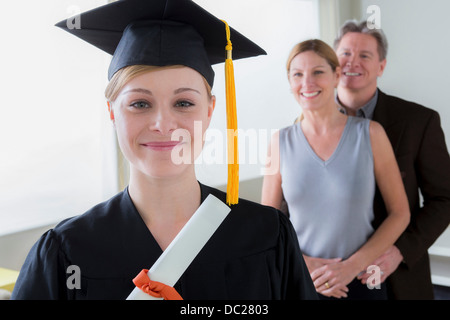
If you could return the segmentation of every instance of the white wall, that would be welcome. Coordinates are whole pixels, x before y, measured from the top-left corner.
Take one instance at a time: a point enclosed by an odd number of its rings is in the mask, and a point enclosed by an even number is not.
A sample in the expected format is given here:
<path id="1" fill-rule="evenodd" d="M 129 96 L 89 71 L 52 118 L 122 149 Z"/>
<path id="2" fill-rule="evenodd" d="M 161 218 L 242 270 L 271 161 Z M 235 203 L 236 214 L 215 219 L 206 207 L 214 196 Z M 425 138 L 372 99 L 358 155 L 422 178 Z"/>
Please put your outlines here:
<path id="1" fill-rule="evenodd" d="M 106 71 L 109 58 L 107 54 L 54 26 L 55 23 L 75 13 L 74 9 L 85 11 L 105 3 L 105 0 L 23 0 L 19 1 L 2 1 L 0 5 L 0 26 L 3 47 L 0 51 L 1 71 L 0 83 L 1 91 L 0 145 L 1 149 L 0 174 L 0 235 L 6 234 L 53 223 L 69 216 L 81 213 L 101 201 L 116 193 L 116 172 L 114 164 L 113 129 L 108 117 L 103 91 L 107 83 Z"/>

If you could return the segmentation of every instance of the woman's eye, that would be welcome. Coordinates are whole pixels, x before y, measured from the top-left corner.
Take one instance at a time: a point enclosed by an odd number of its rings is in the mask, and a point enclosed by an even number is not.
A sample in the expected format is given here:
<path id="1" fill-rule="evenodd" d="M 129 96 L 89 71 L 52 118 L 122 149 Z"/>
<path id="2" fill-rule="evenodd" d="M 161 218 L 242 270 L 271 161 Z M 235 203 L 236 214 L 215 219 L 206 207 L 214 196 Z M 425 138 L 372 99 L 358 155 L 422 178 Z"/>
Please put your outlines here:
<path id="1" fill-rule="evenodd" d="M 179 107 L 184 108 L 193 106 L 194 104 L 190 102 L 185 100 L 180 100 L 182 101 L 177 101 L 176 103 L 176 107 Z"/>
<path id="2" fill-rule="evenodd" d="M 301 77 L 302 75 L 302 73 L 294 73 L 293 76 L 296 77 Z"/>
<path id="3" fill-rule="evenodd" d="M 313 73 L 317 75 L 324 73 L 322 72 L 324 71 L 318 70 Z"/>
<path id="4" fill-rule="evenodd" d="M 148 108 L 149 106 L 149 104 L 147 102 L 143 101 L 138 101 L 133 103 L 129 106 L 135 107 L 133 108 L 141 109 Z"/>

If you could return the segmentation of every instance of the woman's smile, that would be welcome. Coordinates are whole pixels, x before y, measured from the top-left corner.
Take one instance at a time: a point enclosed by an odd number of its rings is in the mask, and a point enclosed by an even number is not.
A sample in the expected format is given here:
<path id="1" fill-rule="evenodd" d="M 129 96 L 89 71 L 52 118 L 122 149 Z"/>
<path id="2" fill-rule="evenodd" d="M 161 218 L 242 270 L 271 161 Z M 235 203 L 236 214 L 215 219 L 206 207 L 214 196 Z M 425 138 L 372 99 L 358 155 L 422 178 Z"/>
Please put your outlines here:
<path id="1" fill-rule="evenodd" d="M 322 91 L 312 91 L 308 92 L 300 92 L 300 94 L 303 98 L 308 99 L 308 100 L 313 99 L 318 96 L 321 92 Z"/>
<path id="2" fill-rule="evenodd" d="M 141 146 L 148 148 L 155 151 L 171 151 L 173 148 L 182 143 L 183 142 L 177 141 L 151 141 L 153 142 L 149 142 L 141 144 Z"/>

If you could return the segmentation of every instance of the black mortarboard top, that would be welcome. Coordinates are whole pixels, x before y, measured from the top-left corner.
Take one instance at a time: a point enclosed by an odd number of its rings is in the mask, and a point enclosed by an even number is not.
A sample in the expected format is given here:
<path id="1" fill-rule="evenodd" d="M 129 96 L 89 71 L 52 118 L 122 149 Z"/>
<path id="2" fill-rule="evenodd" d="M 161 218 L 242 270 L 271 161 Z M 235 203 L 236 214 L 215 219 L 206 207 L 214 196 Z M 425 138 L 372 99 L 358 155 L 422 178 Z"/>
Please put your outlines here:
<path id="1" fill-rule="evenodd" d="M 214 78 L 214 73 L 210 65 L 225 61 L 225 27 L 224 23 L 191 0 L 120 0 L 80 14 L 78 18 L 79 25 L 68 23 L 69 19 L 61 21 L 55 25 L 113 55 L 108 74 L 108 80 L 120 69 L 126 66 L 139 64 L 160 66 L 181 64 L 190 67 L 201 73 L 212 87 Z M 230 28 L 233 45 L 233 60 L 266 54 L 264 50 L 235 30 Z"/>

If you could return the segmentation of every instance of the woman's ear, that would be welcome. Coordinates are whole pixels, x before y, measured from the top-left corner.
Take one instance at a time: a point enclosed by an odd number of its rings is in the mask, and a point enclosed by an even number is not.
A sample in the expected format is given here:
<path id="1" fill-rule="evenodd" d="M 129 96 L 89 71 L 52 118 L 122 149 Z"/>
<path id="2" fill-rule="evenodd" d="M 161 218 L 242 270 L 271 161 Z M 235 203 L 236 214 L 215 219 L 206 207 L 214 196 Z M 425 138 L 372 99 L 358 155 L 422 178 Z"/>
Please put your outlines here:
<path id="1" fill-rule="evenodd" d="M 338 86 L 341 75 L 341 68 L 339 65 L 337 68 L 336 66 L 335 75 L 336 75 L 335 88 Z"/>
<path id="2" fill-rule="evenodd" d="M 214 95 L 212 95 L 209 102 L 208 108 L 206 128 L 208 128 L 210 124 L 210 122 L 212 118 L 213 112 L 215 108 L 216 98 Z"/>
<path id="3" fill-rule="evenodd" d="M 210 103 L 208 107 L 208 118 L 211 119 L 213 112 L 215 108 L 216 98 L 214 95 L 212 95 L 210 101 Z"/>

